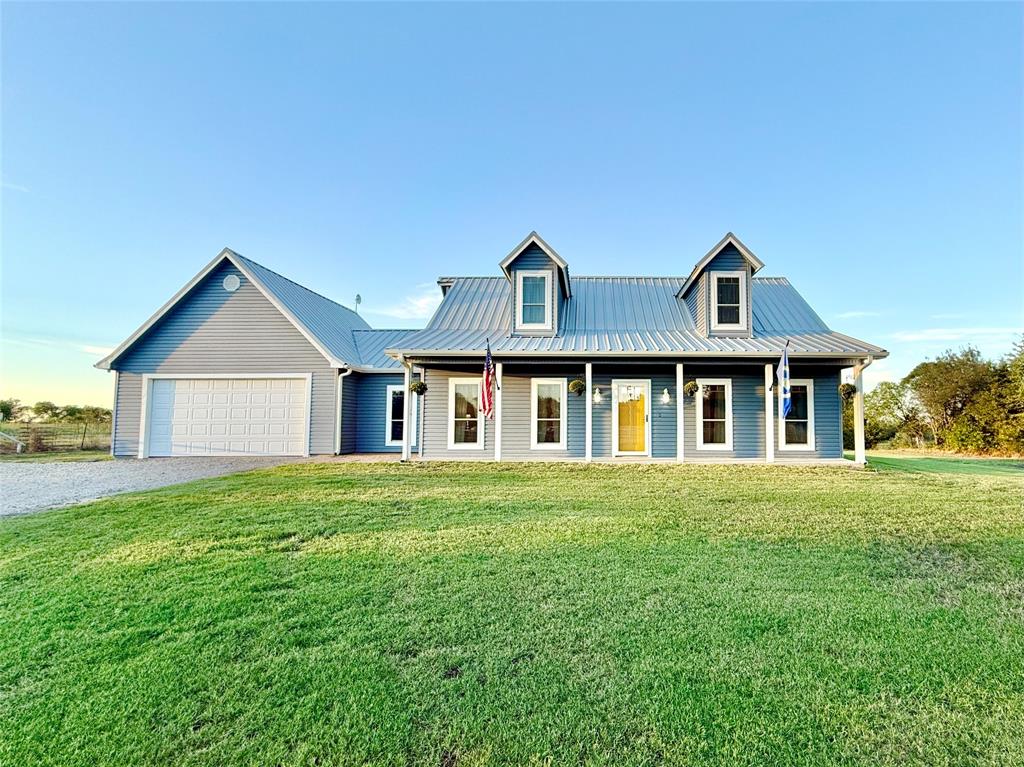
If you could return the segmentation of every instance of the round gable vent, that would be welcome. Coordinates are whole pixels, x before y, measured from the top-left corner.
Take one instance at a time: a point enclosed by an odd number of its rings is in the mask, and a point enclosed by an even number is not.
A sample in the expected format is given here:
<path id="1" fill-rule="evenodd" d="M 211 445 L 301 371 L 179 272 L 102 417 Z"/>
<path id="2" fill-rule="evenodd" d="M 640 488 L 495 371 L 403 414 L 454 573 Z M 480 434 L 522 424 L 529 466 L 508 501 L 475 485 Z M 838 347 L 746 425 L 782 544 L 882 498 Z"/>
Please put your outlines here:
<path id="1" fill-rule="evenodd" d="M 240 280 L 238 276 L 233 274 L 231 274 L 225 277 L 222 284 L 224 289 L 229 292 L 235 292 L 240 286 Z"/>

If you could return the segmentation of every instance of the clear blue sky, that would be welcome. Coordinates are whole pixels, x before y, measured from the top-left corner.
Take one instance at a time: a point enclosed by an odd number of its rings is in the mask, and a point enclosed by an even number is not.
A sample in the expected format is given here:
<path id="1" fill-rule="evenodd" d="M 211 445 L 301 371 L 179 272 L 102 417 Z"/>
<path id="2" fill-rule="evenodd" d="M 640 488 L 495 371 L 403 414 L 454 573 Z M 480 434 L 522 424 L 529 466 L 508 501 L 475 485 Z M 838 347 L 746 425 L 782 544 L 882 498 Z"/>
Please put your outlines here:
<path id="1" fill-rule="evenodd" d="M 2 23 L 2 276 L 3 385 L 0 396 L 110 404 L 113 379 L 90 365 L 120 342 L 225 245 L 346 304 L 361 292 L 363 313 L 375 327 L 417 326 L 430 313 L 439 274 L 496 274 L 497 263 L 530 229 L 536 229 L 582 274 L 684 274 L 728 229 L 737 233 L 767 264 L 762 274 L 788 276 L 832 327 L 889 348 L 893 357 L 872 367 L 874 377 L 898 377 L 924 357 L 970 342 L 992 356 L 1004 354 L 1023 321 L 1022 5 L 1018 4 L 838 4 L 635 5 L 4 4 Z"/>

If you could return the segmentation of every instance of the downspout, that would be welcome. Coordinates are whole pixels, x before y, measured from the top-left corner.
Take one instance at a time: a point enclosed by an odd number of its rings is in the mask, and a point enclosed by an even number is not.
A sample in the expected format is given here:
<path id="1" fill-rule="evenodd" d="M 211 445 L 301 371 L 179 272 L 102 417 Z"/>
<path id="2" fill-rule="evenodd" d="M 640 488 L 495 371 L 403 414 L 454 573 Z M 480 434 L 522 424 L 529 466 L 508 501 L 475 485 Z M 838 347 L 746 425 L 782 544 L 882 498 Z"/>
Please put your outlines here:
<path id="1" fill-rule="evenodd" d="M 336 419 L 337 425 L 335 437 L 335 454 L 340 456 L 343 446 L 342 442 L 343 422 L 343 397 L 344 383 L 343 379 L 352 373 L 353 369 L 350 366 L 345 372 L 338 375 L 337 392 L 337 410 Z"/>

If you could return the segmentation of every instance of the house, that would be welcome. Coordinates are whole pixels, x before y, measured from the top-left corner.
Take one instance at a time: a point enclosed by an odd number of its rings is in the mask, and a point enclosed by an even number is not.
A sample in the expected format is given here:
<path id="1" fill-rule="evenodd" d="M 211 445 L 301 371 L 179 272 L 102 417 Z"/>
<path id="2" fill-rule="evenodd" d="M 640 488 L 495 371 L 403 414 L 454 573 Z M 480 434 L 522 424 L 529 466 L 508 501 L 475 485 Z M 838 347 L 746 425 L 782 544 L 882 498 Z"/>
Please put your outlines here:
<path id="1" fill-rule="evenodd" d="M 785 278 L 757 276 L 764 264 L 735 236 L 728 233 L 683 277 L 596 277 L 572 275 L 567 261 L 533 232 L 500 262 L 492 277 L 441 277 L 442 302 L 423 330 L 375 330 L 352 311 L 226 248 L 97 367 L 116 372 L 112 454 L 121 457 L 197 455 L 312 455 L 396 452 L 429 460 L 617 460 L 833 462 L 842 461 L 841 371 L 852 367 L 855 384 L 856 459 L 863 463 L 863 369 L 887 351 L 829 329 Z M 774 368 L 787 342 L 791 373 L 792 410 L 782 419 Z M 482 374 L 487 346 L 492 352 L 496 382 L 493 418 L 482 414 Z M 426 393 L 410 394 L 412 381 L 423 381 Z"/>

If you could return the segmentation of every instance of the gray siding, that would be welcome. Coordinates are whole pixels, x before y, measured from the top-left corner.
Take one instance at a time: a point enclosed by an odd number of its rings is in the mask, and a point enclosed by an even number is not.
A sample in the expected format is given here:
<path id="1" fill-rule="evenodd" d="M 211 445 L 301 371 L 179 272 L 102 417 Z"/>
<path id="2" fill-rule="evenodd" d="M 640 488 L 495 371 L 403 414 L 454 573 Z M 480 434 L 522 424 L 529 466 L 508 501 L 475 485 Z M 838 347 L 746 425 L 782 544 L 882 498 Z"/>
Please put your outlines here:
<path id="1" fill-rule="evenodd" d="M 504 374 L 502 389 L 502 460 L 553 460 L 580 459 L 585 457 L 585 397 L 567 391 L 566 414 L 566 450 L 535 450 L 530 448 L 532 424 L 531 419 L 531 396 L 532 378 L 564 379 L 567 383 L 578 376 L 574 374 L 548 373 L 539 368 L 530 376 Z M 583 377 L 582 366 L 578 377 Z"/>
<path id="2" fill-rule="evenodd" d="M 699 394 L 685 399 L 684 427 L 684 454 L 687 461 L 709 461 L 764 458 L 764 366 L 727 367 L 686 364 L 684 368 L 684 384 L 699 378 L 728 378 L 732 383 L 733 450 L 697 450 L 697 408 L 701 403 Z"/>
<path id="3" fill-rule="evenodd" d="M 703 327 L 699 321 L 697 326 L 707 335 L 718 337 L 750 337 L 752 333 L 753 312 L 752 305 L 752 281 L 753 277 L 750 265 L 747 261 L 731 243 L 710 261 L 701 275 L 701 281 L 695 290 L 699 290 L 701 294 L 700 300 L 704 302 L 703 321 Z M 711 298 L 712 280 L 706 275 L 716 271 L 740 271 L 746 274 L 745 284 L 747 317 L 747 331 L 716 331 L 712 329 L 711 320 L 709 314 L 713 305 Z"/>
<path id="4" fill-rule="evenodd" d="M 549 336 L 558 334 L 560 317 L 564 308 L 562 292 L 559 286 L 558 267 L 537 245 L 531 245 L 510 264 L 509 268 L 512 276 L 510 309 L 512 313 L 510 327 L 515 328 L 516 295 L 517 281 L 515 271 L 547 270 L 552 274 L 549 282 L 553 311 L 552 331 L 542 331 L 528 330 L 524 331 L 514 330 L 514 335 L 529 336 Z"/>
<path id="5" fill-rule="evenodd" d="M 815 449 L 811 451 L 801 451 L 779 450 L 779 431 L 777 425 L 779 414 L 776 397 L 775 404 L 776 427 L 773 434 L 776 447 L 776 461 L 781 463 L 805 461 L 811 459 L 835 459 L 842 458 L 842 440 L 841 401 L 838 389 L 840 382 L 840 371 L 835 369 L 791 366 L 791 377 L 795 379 L 813 379 L 814 386 Z"/>
<path id="6" fill-rule="evenodd" d="M 684 383 L 701 378 L 729 378 L 732 383 L 733 450 L 696 450 L 698 397 L 684 397 L 684 445 L 686 462 L 716 462 L 764 460 L 764 365 L 715 365 L 685 363 Z M 595 366 L 593 385 L 601 388 L 602 401 L 593 405 L 593 459 L 612 459 L 612 410 L 611 383 L 613 379 L 649 379 L 651 383 L 651 458 L 671 459 L 676 457 L 677 392 L 674 366 L 606 366 Z M 567 395 L 567 450 L 558 452 L 530 450 L 530 381 L 533 376 L 547 378 L 565 377 L 567 381 L 576 377 L 576 373 L 553 373 L 540 366 L 529 375 L 505 372 L 503 385 L 502 460 L 578 460 L 585 456 L 585 419 L 587 396 Z M 813 378 L 815 385 L 815 451 L 775 451 L 778 463 L 842 458 L 840 404 L 838 392 L 839 372 L 836 368 L 812 368 L 795 366 L 793 378 Z M 424 417 L 424 457 L 428 459 L 493 459 L 494 422 L 486 422 L 485 450 L 447 450 L 448 378 L 478 376 L 476 368 L 467 373 L 427 370 L 428 392 Z M 670 402 L 662 403 L 663 390 L 669 390 Z M 773 433 L 777 443 L 777 423 Z"/>
<path id="7" fill-rule="evenodd" d="M 356 453 L 358 420 L 359 381 L 361 374 L 354 372 L 343 378 L 342 383 L 343 389 L 342 393 L 341 438 L 340 452 L 343 454 Z"/>
<path id="8" fill-rule="evenodd" d="M 213 271 L 113 366 L 119 371 L 116 432 L 114 436 L 115 456 L 137 456 L 141 412 L 142 373 L 181 374 L 312 373 L 312 385 L 310 453 L 333 454 L 336 399 L 336 371 L 290 322 L 230 263 L 226 262 Z M 223 289 L 222 281 L 229 274 L 236 274 L 242 283 L 236 292 L 230 293 Z"/>
<path id="9" fill-rule="evenodd" d="M 423 455 L 425 459 L 464 460 L 494 460 L 494 421 L 484 419 L 484 449 L 448 449 L 448 407 L 449 379 L 455 377 L 480 377 L 482 362 L 479 367 L 475 366 L 470 370 L 463 372 L 445 371 L 430 369 L 425 370 L 425 379 L 428 389 L 420 403 L 424 410 L 422 439 L 424 444 Z"/>
<path id="10" fill-rule="evenodd" d="M 624 367 L 618 370 L 609 370 L 603 366 L 593 374 L 593 385 L 601 388 L 602 402 L 593 404 L 593 441 L 592 454 L 595 459 L 608 459 L 613 457 L 613 445 L 612 430 L 613 424 L 611 386 L 613 379 L 651 379 L 651 458 L 672 458 L 676 456 L 676 387 L 674 366 L 645 369 L 637 367 Z M 661 396 L 665 388 L 669 389 L 671 401 L 668 405 L 661 403 Z"/>
<path id="11" fill-rule="evenodd" d="M 387 386 L 404 385 L 404 374 L 366 374 L 359 377 L 356 399 L 358 403 L 356 417 L 355 453 L 374 453 L 401 452 L 401 446 L 390 446 L 386 445 L 387 407 Z M 415 449 L 418 442 L 413 445 Z"/>

